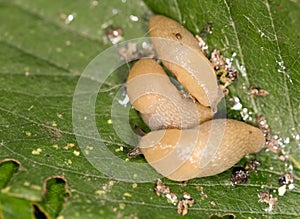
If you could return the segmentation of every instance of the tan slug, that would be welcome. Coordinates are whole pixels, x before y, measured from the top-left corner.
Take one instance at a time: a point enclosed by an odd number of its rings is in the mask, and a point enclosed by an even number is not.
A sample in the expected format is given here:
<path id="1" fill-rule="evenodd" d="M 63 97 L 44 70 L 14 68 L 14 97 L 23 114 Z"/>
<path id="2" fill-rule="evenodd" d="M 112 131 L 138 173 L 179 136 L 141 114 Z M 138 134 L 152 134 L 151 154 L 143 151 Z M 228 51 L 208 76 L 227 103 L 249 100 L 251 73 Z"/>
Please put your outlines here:
<path id="1" fill-rule="evenodd" d="M 211 119 L 213 114 L 210 108 L 203 106 L 197 102 L 196 103 L 190 98 L 184 97 L 171 82 L 161 66 L 155 61 L 151 59 L 141 59 L 135 63 L 131 70 L 127 80 L 127 93 L 131 103 L 135 109 L 139 111 L 144 121 L 149 127 L 151 130 L 155 130 L 165 128 L 175 128 L 184 129 L 193 127 L 204 121 Z"/>
<path id="2" fill-rule="evenodd" d="M 161 66 L 155 61 L 151 59 L 142 59 L 135 63 L 130 72 L 127 81 L 127 93 L 131 103 L 140 113 L 144 121 L 152 131 L 140 138 L 139 144 L 132 154 L 133 156 L 139 153 L 143 154 L 149 164 L 159 173 L 172 180 L 181 181 L 218 174 L 231 167 L 247 154 L 259 152 L 265 144 L 265 138 L 261 130 L 255 127 L 239 121 L 228 119 L 212 119 L 216 109 L 217 105 L 223 96 L 222 92 L 217 83 L 217 79 L 212 66 L 208 60 L 202 53 L 193 35 L 177 22 L 160 14 L 151 18 L 149 24 L 150 35 L 157 53 L 165 66 L 176 76 L 178 80 L 190 93 L 197 101 L 184 97 L 171 82 Z"/>
<path id="3" fill-rule="evenodd" d="M 202 52 L 195 37 L 184 27 L 177 22 L 167 17 L 160 15 L 152 16 L 149 22 L 149 33 L 156 51 L 159 59 L 161 59 L 164 65 L 176 76 L 178 80 L 189 92 L 195 98 L 204 106 L 210 106 L 215 112 L 218 102 L 223 98 L 223 91 L 219 88 L 213 67 L 207 58 Z"/>
<path id="4" fill-rule="evenodd" d="M 247 154 L 259 152 L 263 147 L 265 143 L 265 139 L 261 131 L 257 128 L 249 125 L 245 123 L 234 120 L 226 119 L 218 119 L 205 122 L 198 126 L 191 129 L 182 130 L 176 129 L 172 129 L 153 131 L 147 134 L 141 138 L 138 147 L 148 162 L 157 172 L 170 179 L 176 181 L 183 181 L 195 178 L 214 175 L 222 172 L 231 167 Z M 210 148 L 214 148 L 212 153 L 210 153 Z M 212 130 L 212 122 L 215 126 Z"/>

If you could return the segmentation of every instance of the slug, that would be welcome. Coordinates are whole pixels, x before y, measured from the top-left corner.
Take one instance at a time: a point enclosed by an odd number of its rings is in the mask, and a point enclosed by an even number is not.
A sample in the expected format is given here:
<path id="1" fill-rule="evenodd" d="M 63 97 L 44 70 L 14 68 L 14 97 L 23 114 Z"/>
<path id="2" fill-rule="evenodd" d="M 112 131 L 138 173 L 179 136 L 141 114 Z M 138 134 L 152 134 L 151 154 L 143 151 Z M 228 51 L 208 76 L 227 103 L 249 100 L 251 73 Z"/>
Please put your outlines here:
<path id="1" fill-rule="evenodd" d="M 155 61 L 151 59 L 142 59 L 135 63 L 128 76 L 127 83 L 127 93 L 131 103 L 140 113 L 142 118 L 152 131 L 142 136 L 136 148 L 129 155 L 143 154 L 148 163 L 158 172 L 169 179 L 176 181 L 184 181 L 195 178 L 215 175 L 224 171 L 231 167 L 247 154 L 259 152 L 265 146 L 265 138 L 261 130 L 255 127 L 239 121 L 228 119 L 213 119 L 217 104 L 223 96 L 222 92 L 217 83 L 217 79 L 212 66 L 208 60 L 202 53 L 194 36 L 177 22 L 163 16 L 158 15 L 151 18 L 149 22 L 150 35 L 159 58 L 168 69 L 175 75 L 177 79 L 190 93 L 197 101 L 183 96 L 171 82 L 161 66 Z"/>
<path id="2" fill-rule="evenodd" d="M 149 22 L 149 33 L 158 57 L 168 69 L 171 73 L 175 75 L 180 83 L 184 86 L 195 99 L 204 106 L 211 107 L 213 111 L 216 111 L 216 106 L 223 96 L 223 91 L 219 88 L 213 67 L 201 50 L 196 39 L 187 29 L 177 22 L 171 19 L 161 15 L 152 16 Z"/>
<path id="3" fill-rule="evenodd" d="M 190 179 L 214 175 L 222 172 L 231 167 L 247 154 L 259 152 L 263 147 L 265 143 L 265 138 L 261 130 L 245 123 L 234 120 L 226 119 L 217 119 L 207 121 L 191 129 L 182 130 L 178 129 L 172 129 L 153 131 L 141 137 L 138 147 L 141 152 L 145 157 L 147 161 L 157 172 L 170 179 L 176 181 L 185 181 Z M 210 152 L 212 147 L 216 147 L 213 153 Z"/>
<path id="4" fill-rule="evenodd" d="M 161 66 L 155 61 L 151 59 L 141 59 L 135 63 L 130 72 L 127 81 L 127 93 L 131 103 L 135 109 L 139 111 L 143 120 L 151 130 L 154 130 L 168 128 L 175 128 L 184 129 L 193 127 L 212 118 L 213 114 L 210 108 L 205 107 L 189 98 L 183 96 L 171 82 Z"/>

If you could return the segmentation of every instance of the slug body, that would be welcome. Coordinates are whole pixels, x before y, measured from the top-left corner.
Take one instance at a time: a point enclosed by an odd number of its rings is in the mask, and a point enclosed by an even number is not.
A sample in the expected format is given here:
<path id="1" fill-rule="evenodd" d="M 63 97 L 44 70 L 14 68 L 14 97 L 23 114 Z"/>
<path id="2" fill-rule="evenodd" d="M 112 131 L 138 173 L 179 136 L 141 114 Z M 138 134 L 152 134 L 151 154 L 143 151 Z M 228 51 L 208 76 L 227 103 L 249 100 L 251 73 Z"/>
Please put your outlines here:
<path id="1" fill-rule="evenodd" d="M 247 154 L 259 152 L 265 144 L 265 138 L 261 130 L 245 123 L 229 119 L 212 119 L 217 105 L 223 96 L 222 92 L 217 83 L 217 79 L 212 66 L 202 53 L 194 36 L 177 22 L 163 16 L 158 15 L 151 18 L 149 24 L 150 35 L 159 58 L 168 69 L 175 75 L 177 79 L 196 100 L 184 97 L 171 82 L 161 66 L 155 61 L 151 59 L 142 59 L 135 63 L 130 72 L 127 81 L 127 93 L 131 103 L 140 113 L 144 121 L 152 131 L 140 138 L 139 144 L 132 154 L 142 153 L 150 165 L 158 172 L 169 179 L 177 181 L 184 181 L 194 178 L 214 175 L 222 172 L 231 167 Z"/>
<path id="2" fill-rule="evenodd" d="M 218 119 L 208 121 L 194 128 L 185 130 L 172 129 L 153 131 L 147 134 L 141 138 L 138 146 L 148 162 L 157 172 L 170 179 L 176 181 L 183 181 L 195 178 L 214 175 L 222 172 L 231 167 L 247 154 L 259 152 L 263 147 L 265 143 L 265 139 L 261 131 L 257 128 L 242 122 L 228 119 Z"/>
<path id="3" fill-rule="evenodd" d="M 184 129 L 193 127 L 212 118 L 213 114 L 210 108 L 205 107 L 189 98 L 183 96 L 171 82 L 161 66 L 155 61 L 151 59 L 142 59 L 135 63 L 131 70 L 127 80 L 127 93 L 131 102 L 135 109 L 139 111 L 144 121 L 148 126 L 152 130 L 167 128 L 175 128 Z"/>
<path id="4" fill-rule="evenodd" d="M 223 98 L 223 91 L 219 88 L 214 70 L 210 62 L 202 52 L 195 37 L 179 23 L 171 19 L 161 15 L 152 16 L 149 22 L 149 33 L 158 56 L 166 67 L 176 76 L 178 80 L 189 92 L 192 96 L 196 98 L 198 102 L 205 106 L 210 107 L 215 111 L 218 103 Z"/>

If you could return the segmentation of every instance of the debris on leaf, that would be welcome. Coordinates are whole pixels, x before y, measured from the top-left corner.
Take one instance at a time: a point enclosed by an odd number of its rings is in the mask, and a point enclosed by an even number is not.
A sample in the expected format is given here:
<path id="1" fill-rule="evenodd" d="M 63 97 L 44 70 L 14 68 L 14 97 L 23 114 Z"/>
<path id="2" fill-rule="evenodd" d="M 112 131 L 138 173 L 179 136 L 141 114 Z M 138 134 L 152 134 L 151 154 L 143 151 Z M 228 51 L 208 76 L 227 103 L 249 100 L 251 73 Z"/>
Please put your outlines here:
<path id="1" fill-rule="evenodd" d="M 203 187 L 200 187 L 199 189 L 200 195 L 206 198 L 208 198 L 207 194 L 205 193 Z"/>
<path id="2" fill-rule="evenodd" d="M 178 200 L 177 196 L 173 193 L 169 193 L 165 195 L 168 200 L 168 202 L 171 202 L 174 206 L 178 201 Z"/>
<path id="3" fill-rule="evenodd" d="M 284 185 L 290 184 L 294 183 L 294 178 L 292 174 L 290 173 L 286 173 L 278 179 L 279 184 Z"/>
<path id="4" fill-rule="evenodd" d="M 250 170 L 249 169 L 256 173 L 258 172 L 258 171 L 257 167 L 261 166 L 261 162 L 255 159 L 252 159 L 252 160 L 245 162 L 244 167 L 246 170 Z"/>
<path id="5" fill-rule="evenodd" d="M 137 183 L 133 183 L 132 186 L 132 188 L 137 188 L 138 186 L 138 184 Z"/>
<path id="6" fill-rule="evenodd" d="M 194 204 L 194 200 L 189 193 L 185 192 L 184 191 L 183 196 L 180 202 L 178 203 L 177 208 L 177 213 L 182 215 L 186 215 L 188 212 L 188 208 L 192 206 Z"/>
<path id="7" fill-rule="evenodd" d="M 213 67 L 216 72 L 217 75 L 220 75 L 220 82 L 224 85 L 221 85 L 221 88 L 224 89 L 231 84 L 236 81 L 238 77 L 238 73 L 236 69 L 232 66 L 231 61 L 231 59 L 225 59 L 220 53 L 220 52 L 221 51 L 214 49 L 211 55 L 210 62 L 212 63 Z"/>
<path id="8" fill-rule="evenodd" d="M 66 25 L 67 23 L 67 25 L 71 23 L 75 18 L 77 15 L 76 13 L 66 14 L 62 12 L 61 14 L 60 12 L 60 18 L 62 21 L 63 19 Z"/>
<path id="9" fill-rule="evenodd" d="M 232 171 L 231 179 L 231 183 L 234 187 L 235 186 L 239 184 L 245 184 L 250 176 L 249 170 L 250 170 L 256 173 L 258 172 L 257 167 L 260 166 L 261 166 L 261 162 L 255 159 L 253 159 L 244 163 L 243 167 L 234 167 Z"/>
<path id="10" fill-rule="evenodd" d="M 200 36 L 202 37 L 206 37 L 209 35 L 207 34 L 212 34 L 213 32 L 213 23 L 211 22 L 207 22 L 203 27 L 200 33 Z"/>
<path id="11" fill-rule="evenodd" d="M 257 87 L 253 85 L 251 86 L 250 87 L 250 96 L 252 97 L 256 96 L 260 97 L 264 97 L 269 95 L 269 92 L 263 89 Z"/>
<path id="12" fill-rule="evenodd" d="M 282 186 L 278 188 L 278 194 L 279 196 L 283 196 L 286 192 L 286 189 L 287 185 L 282 185 Z"/>
<path id="13" fill-rule="evenodd" d="M 234 167 L 232 171 L 231 180 L 232 185 L 235 186 L 238 184 L 245 184 L 247 181 L 250 175 L 248 170 L 247 170 L 243 167 Z"/>
<path id="14" fill-rule="evenodd" d="M 198 44 L 202 53 L 206 55 L 208 51 L 208 47 L 204 40 L 198 35 L 195 35 L 195 37 L 198 42 Z"/>
<path id="15" fill-rule="evenodd" d="M 213 66 L 216 72 L 217 71 L 218 71 L 222 69 L 225 69 L 226 64 L 226 60 L 225 59 L 220 53 L 220 51 L 215 49 L 215 51 L 214 49 L 211 55 L 210 61 Z"/>
<path id="16" fill-rule="evenodd" d="M 123 40 L 123 29 L 119 27 L 115 28 L 111 26 L 110 26 L 107 31 L 105 35 L 106 38 L 110 40 L 112 44 L 116 44 Z"/>
<path id="17" fill-rule="evenodd" d="M 168 186 L 164 185 L 162 181 L 159 179 L 158 179 L 156 183 L 156 187 L 154 188 L 156 192 L 157 195 L 159 196 L 164 195 L 170 193 L 170 188 Z"/>
<path id="18" fill-rule="evenodd" d="M 213 201 L 211 201 L 210 203 L 214 208 L 216 205 L 217 204 Z"/>
<path id="19" fill-rule="evenodd" d="M 282 151 L 280 139 L 279 140 L 278 136 L 273 136 L 271 133 L 271 129 L 267 123 L 267 122 L 266 118 L 262 115 L 260 115 L 256 117 L 256 123 L 258 126 L 258 127 L 263 133 L 266 139 L 266 147 L 271 151 L 277 154 L 281 152 Z"/>
<path id="20" fill-rule="evenodd" d="M 32 150 L 32 154 L 35 155 L 39 155 L 42 151 L 42 149 L 40 148 L 35 149 L 37 150 Z"/>
<path id="21" fill-rule="evenodd" d="M 176 204 L 178 200 L 176 195 L 175 194 L 171 192 L 169 187 L 163 184 L 163 183 L 159 178 L 156 183 L 156 185 L 154 189 L 155 190 L 157 195 L 160 196 L 164 195 L 168 200 L 170 202 L 175 205 Z"/>
<path id="22" fill-rule="evenodd" d="M 274 206 L 277 202 L 278 201 L 277 197 L 273 197 L 272 194 L 272 190 L 268 192 L 260 191 L 258 195 L 260 199 L 259 198 L 259 202 L 264 202 L 270 205 L 269 206 L 269 207 L 265 209 L 265 211 L 270 212 L 273 210 Z"/>
<path id="23" fill-rule="evenodd" d="M 295 188 L 294 181 L 294 176 L 290 173 L 285 173 L 285 174 L 280 177 L 279 176 L 278 183 L 283 186 L 278 188 L 278 193 L 281 197 L 282 196 L 285 194 L 287 186 L 289 190 L 291 190 Z"/>

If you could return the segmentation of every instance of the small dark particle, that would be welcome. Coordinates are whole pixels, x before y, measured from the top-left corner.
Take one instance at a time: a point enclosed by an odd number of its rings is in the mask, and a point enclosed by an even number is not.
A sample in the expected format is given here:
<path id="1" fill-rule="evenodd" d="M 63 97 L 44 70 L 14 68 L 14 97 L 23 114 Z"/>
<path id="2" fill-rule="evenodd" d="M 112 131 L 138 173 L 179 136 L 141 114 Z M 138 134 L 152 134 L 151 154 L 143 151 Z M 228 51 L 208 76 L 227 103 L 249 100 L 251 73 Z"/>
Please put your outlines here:
<path id="1" fill-rule="evenodd" d="M 207 22 L 203 27 L 201 31 L 200 32 L 200 36 L 202 37 L 206 37 L 209 35 L 207 34 L 212 34 L 213 30 L 213 23 L 211 22 Z"/>
<path id="2" fill-rule="evenodd" d="M 181 40 L 182 39 L 182 35 L 180 33 L 176 33 L 175 35 L 176 39 Z"/>
<path id="3" fill-rule="evenodd" d="M 127 155 L 129 158 L 133 158 L 137 156 L 138 155 L 142 154 L 139 148 L 137 146 L 136 148 L 129 152 Z"/>
<path id="4" fill-rule="evenodd" d="M 286 183 L 287 185 L 286 180 L 285 176 L 281 176 L 280 178 L 279 176 L 278 183 L 281 185 L 285 185 Z"/>
<path id="5" fill-rule="evenodd" d="M 243 167 L 234 167 L 232 171 L 231 180 L 232 185 L 235 186 L 238 184 L 245 184 L 247 181 L 250 175 L 248 170 L 247 170 Z"/>
<path id="6" fill-rule="evenodd" d="M 238 77 L 238 73 L 237 70 L 231 67 L 227 67 L 226 70 L 227 71 L 226 78 L 227 78 L 231 80 L 233 82 L 237 81 Z"/>
<path id="7" fill-rule="evenodd" d="M 255 172 L 256 174 L 258 171 L 257 167 L 261 166 L 261 162 L 255 159 L 249 161 L 244 164 L 244 168 L 245 170 L 249 170 L 249 169 Z"/>
<path id="8" fill-rule="evenodd" d="M 278 182 L 280 185 L 286 185 L 292 183 L 290 184 L 294 183 L 294 178 L 292 174 L 291 173 L 287 173 L 283 175 L 284 176 L 279 177 Z"/>

